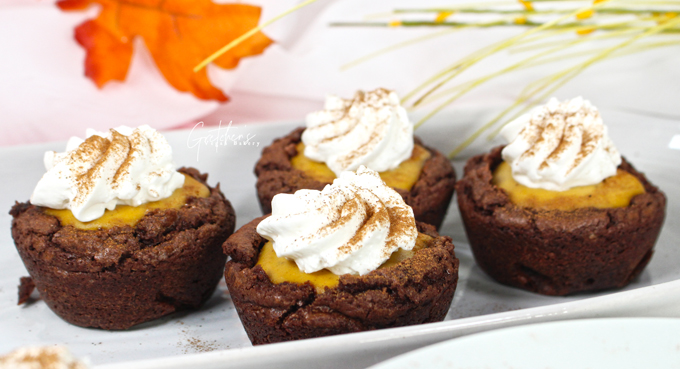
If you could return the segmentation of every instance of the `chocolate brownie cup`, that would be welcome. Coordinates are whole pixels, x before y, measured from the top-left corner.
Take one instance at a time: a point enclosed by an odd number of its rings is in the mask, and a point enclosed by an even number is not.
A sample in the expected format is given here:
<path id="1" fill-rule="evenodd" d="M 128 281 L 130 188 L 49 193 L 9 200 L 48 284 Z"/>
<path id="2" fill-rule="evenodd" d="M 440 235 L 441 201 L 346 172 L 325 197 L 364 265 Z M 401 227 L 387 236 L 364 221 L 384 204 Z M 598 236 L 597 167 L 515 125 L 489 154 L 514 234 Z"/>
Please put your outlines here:
<path id="1" fill-rule="evenodd" d="M 225 239 L 234 232 L 235 214 L 230 203 L 220 191 L 219 185 L 213 188 L 207 186 L 207 174 L 201 174 L 194 168 L 183 168 L 178 171 L 193 178 L 210 189 L 208 197 L 189 197 L 181 208 L 151 209 L 133 226 L 127 225 L 91 230 L 78 229 L 72 225 L 63 225 L 56 216 L 48 214 L 45 208 L 33 205 L 29 202 L 15 204 L 9 213 L 13 216 L 12 233 L 16 247 L 42 298 L 55 313 L 68 322 L 80 326 L 116 330 L 125 329 L 180 310 L 198 308 L 211 296 L 222 275 L 226 257 L 222 252 L 221 246 Z"/>
<path id="2" fill-rule="evenodd" d="M 458 280 L 458 262 L 450 238 L 439 235 L 433 226 L 417 222 L 418 232 L 431 237 L 426 246 L 415 252 L 413 256 L 394 265 L 375 270 L 363 276 L 346 274 L 339 276 L 339 284 L 334 287 L 325 287 L 322 292 L 309 282 L 301 284 L 286 282 L 274 284 L 261 266 L 257 264 L 260 253 L 267 240 L 256 232 L 257 225 L 268 216 L 256 219 L 243 226 L 224 243 L 224 252 L 231 256 L 225 268 L 225 278 L 235 307 L 251 341 L 255 345 L 308 338 L 441 321 L 448 312 Z"/>
<path id="3" fill-rule="evenodd" d="M 261 208 L 264 214 L 271 213 L 271 201 L 276 194 L 283 193 L 294 193 L 301 189 L 311 189 L 320 190 L 332 182 L 322 182 L 313 178 L 302 171 L 293 167 L 290 160 L 298 154 L 297 148 L 305 128 L 299 127 L 284 137 L 276 140 L 269 146 L 263 149 L 262 155 L 256 164 L 255 171 L 257 178 L 256 187 Z M 409 191 L 402 189 L 394 188 L 402 197 L 407 204 L 412 207 L 416 220 L 425 223 L 433 225 L 439 229 L 447 212 L 455 188 L 456 178 L 454 170 L 448 159 L 436 150 L 425 146 L 418 138 L 414 138 L 414 142 L 425 149 L 430 153 L 430 157 L 425 161 L 418 179 Z"/>
<path id="4" fill-rule="evenodd" d="M 618 168 L 631 174 L 643 184 L 645 192 L 634 197 L 628 206 L 615 208 L 598 208 L 590 207 L 573 210 L 549 210 L 521 207 L 513 203 L 506 192 L 493 183 L 493 172 L 503 160 L 501 154 L 503 147 L 497 147 L 489 153 L 471 158 L 466 165 L 464 177 L 457 183 L 458 202 L 467 235 L 476 261 L 480 268 L 500 283 L 548 295 L 565 295 L 578 292 L 623 287 L 640 274 L 651 258 L 654 246 L 664 220 L 666 200 L 665 195 L 624 159 Z"/>

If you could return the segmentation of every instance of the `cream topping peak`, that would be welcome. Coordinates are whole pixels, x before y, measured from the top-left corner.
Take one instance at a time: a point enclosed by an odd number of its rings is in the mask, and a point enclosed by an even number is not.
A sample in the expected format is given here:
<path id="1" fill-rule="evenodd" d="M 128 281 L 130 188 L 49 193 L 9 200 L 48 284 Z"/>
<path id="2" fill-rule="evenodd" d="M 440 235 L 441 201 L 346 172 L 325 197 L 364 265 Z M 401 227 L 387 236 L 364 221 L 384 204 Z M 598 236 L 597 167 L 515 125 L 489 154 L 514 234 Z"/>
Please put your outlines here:
<path id="1" fill-rule="evenodd" d="M 516 181 L 528 187 L 559 191 L 563 191 L 573 187 L 596 184 L 608 177 L 616 174 L 616 169 L 621 162 L 621 156 L 607 135 L 607 128 L 604 124 L 598 110 L 588 101 L 579 97 L 561 102 L 553 98 L 545 105 L 541 106 L 511 122 L 500 133 L 509 143 L 502 151 L 503 159 L 511 165 L 513 177 Z"/>
<path id="2" fill-rule="evenodd" d="M 70 209 L 77 219 L 84 222 L 96 219 L 103 215 L 106 209 L 113 210 L 118 204 L 137 206 L 147 202 L 157 201 L 168 197 L 184 183 L 184 176 L 175 170 L 175 166 L 172 160 L 172 149 L 164 137 L 148 125 L 134 129 L 122 126 L 105 133 L 88 130 L 86 140 L 74 137 L 69 140 L 65 153 L 46 152 L 44 160 L 47 171 L 38 183 L 31 198 L 31 204 L 57 209 Z"/>
<path id="3" fill-rule="evenodd" d="M 338 275 L 349 273 L 363 275 L 379 267 L 399 248 L 411 251 L 418 235 L 412 210 L 396 191 L 385 185 L 376 172 L 362 166 L 355 172 L 343 172 L 331 185 L 327 185 L 322 191 L 310 190 L 301 190 L 293 194 L 277 194 L 272 201 L 272 215 L 258 224 L 257 233 L 272 241 L 277 256 L 293 259 L 303 272 L 311 273 L 325 268 Z"/>
<path id="4" fill-rule="evenodd" d="M 380 88 L 369 92 L 358 91 L 352 99 L 343 99 L 336 96 L 327 96 L 324 110 L 312 113 L 307 116 L 307 127 L 302 136 L 302 140 L 305 145 L 304 155 L 313 160 L 324 162 L 337 175 L 346 170 L 356 170 L 361 164 L 379 172 L 396 168 L 399 164 L 410 157 L 413 149 L 413 125 L 409 120 L 405 109 L 400 106 L 399 99 L 395 92 Z"/>
<path id="5" fill-rule="evenodd" d="M 26 347 L 21 347 L 7 354 L 0 357 L 0 368 L 11 369 L 34 369 L 38 368 L 51 369 L 87 369 L 88 365 L 77 359 L 64 346 L 28 346 Z"/>

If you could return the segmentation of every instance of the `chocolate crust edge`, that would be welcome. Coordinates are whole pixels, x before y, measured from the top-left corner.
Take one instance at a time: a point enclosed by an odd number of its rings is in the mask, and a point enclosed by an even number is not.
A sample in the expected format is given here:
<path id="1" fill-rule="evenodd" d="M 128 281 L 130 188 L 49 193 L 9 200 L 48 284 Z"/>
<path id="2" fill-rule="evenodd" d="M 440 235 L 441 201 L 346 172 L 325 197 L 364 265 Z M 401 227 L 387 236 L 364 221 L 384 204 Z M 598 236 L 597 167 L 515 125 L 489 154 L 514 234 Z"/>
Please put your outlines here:
<path id="1" fill-rule="evenodd" d="M 224 250 L 231 258 L 225 267 L 225 279 L 237 311 L 250 340 L 255 345 L 425 323 L 441 321 L 447 314 L 457 285 L 459 260 L 455 256 L 454 247 L 449 237 L 440 236 L 433 226 L 418 222 L 418 230 L 435 238 L 432 247 L 417 251 L 414 256 L 390 268 L 380 269 L 363 276 L 342 275 L 337 287 L 327 288 L 324 293 L 317 294 L 314 287 L 309 283 L 299 285 L 290 283 L 272 284 L 264 270 L 256 264 L 260 249 L 267 241 L 256 233 L 256 226 L 265 216 L 256 219 L 245 225 L 230 237 L 224 244 Z"/>
<path id="2" fill-rule="evenodd" d="M 640 274 L 649 261 L 665 218 L 666 196 L 653 185 L 624 158 L 619 168 L 633 174 L 645 187 L 645 193 L 635 196 L 628 207 L 604 209 L 587 208 L 570 211 L 526 209 L 513 205 L 504 191 L 492 184 L 493 169 L 501 162 L 502 146 L 493 149 L 490 153 L 473 157 L 466 164 L 464 177 L 457 182 L 458 203 L 467 236 L 477 264 L 489 275 L 500 283 L 547 295 L 564 295 L 582 292 L 624 287 Z"/>
<path id="3" fill-rule="evenodd" d="M 301 140 L 301 136 L 304 128 L 300 127 L 283 137 L 276 140 L 269 146 L 263 149 L 262 154 L 255 167 L 257 182 L 256 186 L 260 205 L 264 214 L 271 213 L 271 201 L 276 194 L 283 193 L 293 193 L 301 189 L 307 189 L 322 190 L 328 183 L 324 183 L 311 178 L 301 171 L 292 167 L 289 160 L 297 154 L 296 146 Z M 415 142 L 428 150 L 432 156 L 425 162 L 421 175 L 410 191 L 396 189 L 413 210 L 417 221 L 433 225 L 439 229 L 443 221 L 454 193 L 456 178 L 454 169 L 446 157 L 437 151 L 422 144 L 419 139 L 415 138 Z"/>
<path id="4" fill-rule="evenodd" d="M 71 226 L 62 226 L 56 217 L 45 214 L 40 208 L 29 203 L 16 203 L 12 208 L 12 234 L 17 249 L 42 298 L 55 313 L 68 322 L 80 326 L 116 330 L 127 329 L 135 325 L 181 310 L 198 308 L 211 296 L 221 278 L 226 258 L 221 247 L 225 239 L 234 232 L 235 211 L 216 185 L 207 198 L 189 198 L 185 206 L 178 209 L 151 210 L 133 227 L 127 226 L 89 231 L 78 230 Z M 189 175 L 206 185 L 207 176 L 192 168 L 181 168 L 180 171 Z"/>

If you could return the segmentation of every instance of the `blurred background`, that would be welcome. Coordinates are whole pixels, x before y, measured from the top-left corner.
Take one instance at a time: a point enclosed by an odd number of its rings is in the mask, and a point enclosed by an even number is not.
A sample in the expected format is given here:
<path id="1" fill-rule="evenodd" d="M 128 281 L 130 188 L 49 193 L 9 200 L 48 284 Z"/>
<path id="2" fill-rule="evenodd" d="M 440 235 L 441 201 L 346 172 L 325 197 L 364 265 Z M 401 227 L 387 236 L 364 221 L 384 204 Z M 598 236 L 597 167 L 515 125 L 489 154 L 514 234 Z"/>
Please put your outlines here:
<path id="1" fill-rule="evenodd" d="M 342 67 L 376 51 L 416 38 L 441 33 L 441 27 L 415 27 L 337 26 L 338 22 L 388 22 L 396 17 L 391 11 L 401 8 L 423 8 L 462 4 L 466 1 L 320 0 L 284 18 L 262 31 L 275 42 L 260 55 L 243 58 L 236 69 L 228 70 L 209 65 L 208 72 L 211 82 L 231 98 L 228 102 L 201 100 L 188 93 L 176 91 L 162 76 L 141 40 L 135 40 L 134 52 L 126 81 L 108 83 L 100 89 L 84 75 L 85 50 L 74 40 L 74 27 L 96 16 L 100 9 L 95 5 L 83 11 L 63 12 L 50 0 L 0 0 L 0 110 L 4 118 L 0 121 L 0 146 L 64 140 L 73 135 L 83 136 L 86 127 L 104 130 L 114 126 L 148 124 L 162 130 L 190 128 L 201 120 L 206 126 L 222 124 L 263 124 L 282 121 L 303 121 L 308 112 L 321 108 L 326 94 L 337 94 L 348 98 L 358 89 L 391 88 L 403 96 L 443 68 L 485 46 L 525 31 L 524 27 L 503 27 L 462 29 L 381 54 L 347 69 Z M 582 95 L 599 107 L 661 117 L 680 123 L 680 65 L 678 58 L 680 47 L 676 45 L 629 55 L 595 64 L 556 91 L 555 95 L 562 99 Z M 468 134 L 511 103 L 529 81 L 561 68 L 560 62 L 545 66 L 538 66 L 501 76 L 465 95 L 431 120 L 461 126 L 460 135 Z M 476 65 L 458 79 L 465 82 L 484 75 L 500 65 L 517 59 L 513 53 L 506 52 Z M 299 3 L 293 0 L 253 0 L 246 3 L 262 7 L 261 23 Z M 435 105 L 426 105 L 410 111 L 415 121 L 429 112 Z"/>

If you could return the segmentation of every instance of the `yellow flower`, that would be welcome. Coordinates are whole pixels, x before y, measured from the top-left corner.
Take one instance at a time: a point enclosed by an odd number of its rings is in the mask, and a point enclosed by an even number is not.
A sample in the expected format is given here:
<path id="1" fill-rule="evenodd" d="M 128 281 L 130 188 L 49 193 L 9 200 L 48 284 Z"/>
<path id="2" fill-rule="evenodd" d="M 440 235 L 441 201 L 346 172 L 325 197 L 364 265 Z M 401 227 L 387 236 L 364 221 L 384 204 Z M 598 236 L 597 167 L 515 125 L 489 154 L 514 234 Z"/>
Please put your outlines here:
<path id="1" fill-rule="evenodd" d="M 534 9 L 533 4 L 528 0 L 518 0 L 525 8 L 525 9 L 529 11 L 533 11 Z"/>
<path id="2" fill-rule="evenodd" d="M 527 23 L 527 18 L 522 16 L 523 17 L 518 17 L 514 19 L 514 23 L 519 25 L 523 25 Z"/>
<path id="3" fill-rule="evenodd" d="M 584 36 L 582 35 L 587 35 L 594 32 L 596 28 L 592 27 L 584 27 L 579 29 L 575 32 L 579 35 Z"/>
<path id="4" fill-rule="evenodd" d="M 661 15 L 657 21 L 659 24 L 663 24 L 663 23 L 668 21 L 678 16 L 678 13 L 674 12 L 666 12 L 668 13 L 664 13 L 662 16 Z"/>
<path id="5" fill-rule="evenodd" d="M 578 20 L 582 20 L 590 18 L 594 14 L 594 10 L 592 9 L 588 9 L 577 14 L 576 17 Z"/>
<path id="6" fill-rule="evenodd" d="M 453 11 L 445 11 L 443 12 L 439 12 L 436 17 L 435 19 L 435 23 L 443 23 L 448 17 L 454 13 Z"/>

